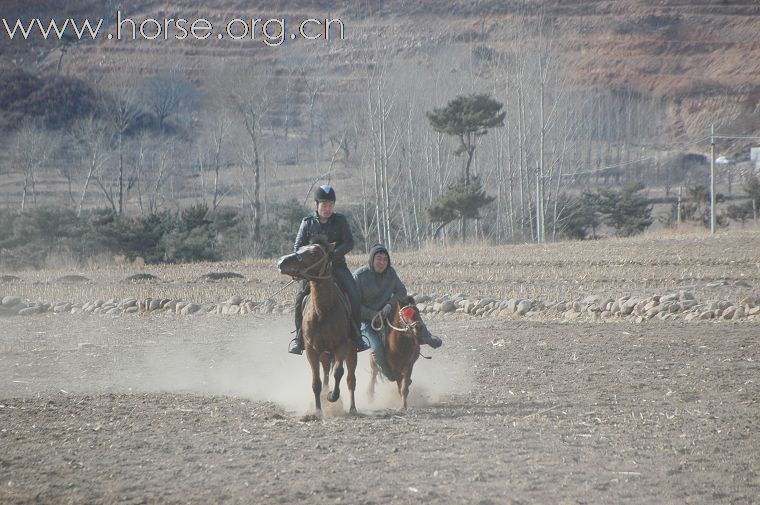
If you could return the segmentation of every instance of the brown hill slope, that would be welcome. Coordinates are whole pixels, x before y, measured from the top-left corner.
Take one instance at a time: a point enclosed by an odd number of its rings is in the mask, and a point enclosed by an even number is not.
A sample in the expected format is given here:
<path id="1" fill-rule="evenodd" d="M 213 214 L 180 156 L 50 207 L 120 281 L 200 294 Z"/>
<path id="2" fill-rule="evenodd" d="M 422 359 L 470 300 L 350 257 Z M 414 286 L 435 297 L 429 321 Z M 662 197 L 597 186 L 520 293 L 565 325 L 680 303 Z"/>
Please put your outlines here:
<path id="1" fill-rule="evenodd" d="M 702 137 L 713 120 L 741 132 L 754 131 L 758 126 L 760 92 L 760 4 L 754 0 L 737 1 L 637 0 L 616 1 L 454 0 L 328 2 L 320 0 L 257 2 L 226 0 L 209 5 L 193 0 L 143 0 L 134 2 L 121 14 L 136 19 L 172 17 L 203 18 L 218 22 L 234 18 L 283 17 L 293 21 L 308 18 L 340 17 L 346 25 L 347 40 L 331 45 L 330 52 L 309 52 L 306 64 L 322 66 L 331 72 L 335 90 L 350 89 L 355 85 L 356 59 L 370 46 L 379 46 L 395 57 L 413 62 L 446 46 L 469 47 L 482 46 L 508 52 L 516 28 L 528 21 L 542 19 L 557 42 L 568 70 L 578 83 L 605 88 L 628 87 L 645 95 L 667 99 L 670 127 L 676 141 Z M 250 62 L 252 73 L 258 65 L 283 66 L 284 45 L 277 47 L 223 40 L 114 42 L 103 39 L 75 45 L 66 57 L 65 71 L 87 79 L 97 79 L 97 75 L 123 66 L 138 74 L 157 74 L 169 61 L 201 80 L 212 64 L 221 60 Z M 61 6 L 59 2 L 6 0 L 3 4 L 1 16 L 12 22 L 15 18 L 75 16 L 105 17 L 105 28 L 112 30 L 116 3 L 109 0 L 76 0 Z M 9 42 L 6 36 L 0 46 L 0 65 L 19 65 L 54 70 L 60 57 L 58 43 L 37 40 Z"/>

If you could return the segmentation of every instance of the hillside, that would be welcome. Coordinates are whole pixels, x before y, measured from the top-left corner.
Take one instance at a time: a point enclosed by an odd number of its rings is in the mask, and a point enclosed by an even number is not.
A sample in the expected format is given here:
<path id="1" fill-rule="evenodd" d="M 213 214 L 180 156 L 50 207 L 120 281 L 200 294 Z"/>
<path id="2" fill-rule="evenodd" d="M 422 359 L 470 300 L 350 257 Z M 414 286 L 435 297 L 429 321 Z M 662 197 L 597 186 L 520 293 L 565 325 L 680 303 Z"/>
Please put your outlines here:
<path id="1" fill-rule="evenodd" d="M 227 0 L 206 6 L 196 1 L 137 1 L 120 8 L 114 0 L 79 0 L 66 3 L 3 1 L 3 19 L 42 20 L 104 21 L 98 40 L 41 41 L 38 32 L 26 40 L 4 38 L 0 47 L 0 68 L 11 70 L 0 75 L 0 129 L 14 130 L 27 119 L 42 119 L 50 130 L 21 142 L 12 134 L 0 139 L 0 200 L 6 208 L 51 204 L 85 207 L 107 206 L 130 213 L 182 208 L 223 195 L 223 204 L 254 215 L 259 204 L 266 221 L 277 215 L 276 206 L 294 197 L 303 202 L 314 180 L 337 180 L 366 237 L 380 227 L 379 202 L 383 202 L 387 229 L 403 227 L 404 243 L 419 246 L 430 227 L 424 212 L 460 174 L 463 159 L 457 156 L 455 139 L 435 138 L 425 113 L 461 94 L 486 92 L 505 105 L 506 126 L 482 139 L 472 172 L 483 177 L 496 201 L 485 216 L 492 239 L 532 240 L 538 166 L 544 166 L 543 213 L 559 223 L 568 194 L 641 180 L 655 205 L 655 227 L 682 191 L 709 186 L 708 134 L 713 123 L 720 134 L 757 136 L 760 124 L 760 6 L 757 2 L 617 1 L 307 1 L 252 2 Z M 177 28 L 154 40 L 109 40 L 118 19 L 207 20 L 215 26 L 207 40 L 175 40 Z M 719 140 L 715 155 L 735 159 L 738 164 L 719 168 L 717 188 L 731 199 L 747 199 L 741 187 L 753 172 L 747 153 L 755 139 Z M 254 39 L 237 40 L 220 32 L 232 19 L 285 21 L 284 36 L 277 40 L 277 23 L 266 44 L 260 21 Z M 340 19 L 346 38 L 310 41 L 296 35 L 298 22 L 309 19 Z M 113 103 L 125 98 L 139 109 L 130 120 L 121 145 L 117 140 Z M 258 129 L 255 150 L 247 133 L 244 112 L 249 105 Z M 175 100 L 170 111 L 159 112 L 165 87 Z M 89 133 L 81 130 L 81 117 L 97 118 Z M 92 153 L 86 139 L 105 132 Z M 216 148 L 213 129 L 228 124 Z M 91 182 L 87 175 L 88 159 L 98 162 Z M 401 192 L 382 190 L 379 176 L 393 189 L 401 184 Z M 35 163 L 36 149 L 46 158 Z"/>
<path id="2" fill-rule="evenodd" d="M 193 15 L 215 21 L 241 17 L 284 17 L 295 20 L 311 17 L 338 17 L 345 22 L 347 39 L 326 52 L 313 54 L 308 63 L 326 68 L 333 77 L 335 90 L 352 90 L 361 74 L 355 64 L 367 48 L 378 44 L 396 58 L 413 62 L 437 62 L 423 56 L 439 53 L 442 48 L 483 46 L 506 52 L 517 25 L 542 16 L 550 26 L 566 66 L 578 84 L 610 89 L 629 87 L 643 95 L 665 99 L 673 139 L 682 141 L 703 136 L 709 122 L 723 123 L 740 132 L 756 127 L 760 101 L 760 44 L 757 35 L 760 24 L 760 4 L 754 1 L 577 1 L 376 1 L 350 2 L 302 1 L 248 2 L 229 0 L 201 7 L 197 1 L 145 1 L 131 2 L 124 14 L 136 19 L 182 16 L 192 20 Z M 158 41 L 138 43 L 100 41 L 77 45 L 67 56 L 66 72 L 79 76 L 96 76 L 126 64 L 137 74 L 157 73 L 156 63 L 170 61 L 189 72 L 204 72 L 220 57 L 231 62 L 240 57 L 261 64 L 282 65 L 284 46 L 273 48 L 258 44 L 229 41 Z M 114 16 L 113 2 L 79 0 L 58 8 L 55 2 L 3 2 L 3 18 L 41 16 L 44 20 L 52 16 Z M 0 47 L 1 65 L 12 65 L 11 58 L 27 66 L 32 57 L 40 68 L 54 69 L 59 57 L 54 43 L 6 41 Z"/>

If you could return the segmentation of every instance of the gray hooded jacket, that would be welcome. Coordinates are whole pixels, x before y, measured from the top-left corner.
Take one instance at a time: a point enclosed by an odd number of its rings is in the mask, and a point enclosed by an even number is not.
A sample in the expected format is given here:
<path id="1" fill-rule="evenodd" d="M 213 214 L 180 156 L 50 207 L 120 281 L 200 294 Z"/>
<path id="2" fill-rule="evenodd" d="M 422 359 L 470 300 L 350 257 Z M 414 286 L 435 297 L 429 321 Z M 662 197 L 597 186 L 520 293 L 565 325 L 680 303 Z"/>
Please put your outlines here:
<path id="1" fill-rule="evenodd" d="M 368 264 L 360 268 L 353 274 L 359 290 L 361 303 L 361 321 L 369 323 L 378 311 L 382 309 L 388 303 L 395 307 L 397 301 L 407 296 L 407 290 L 390 263 L 390 255 L 388 267 L 383 273 L 377 273 L 372 268 L 373 261 L 375 254 L 381 252 L 388 254 L 387 248 L 377 243 L 370 251 Z"/>

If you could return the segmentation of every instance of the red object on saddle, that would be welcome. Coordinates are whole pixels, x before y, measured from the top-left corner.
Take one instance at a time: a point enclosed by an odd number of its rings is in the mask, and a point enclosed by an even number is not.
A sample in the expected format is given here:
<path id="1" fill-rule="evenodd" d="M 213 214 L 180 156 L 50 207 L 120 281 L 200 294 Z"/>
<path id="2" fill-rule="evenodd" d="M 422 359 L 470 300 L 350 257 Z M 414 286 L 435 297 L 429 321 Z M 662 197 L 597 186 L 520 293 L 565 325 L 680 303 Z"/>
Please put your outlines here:
<path id="1" fill-rule="evenodd" d="M 415 318 L 418 312 L 418 309 L 414 306 L 409 305 L 401 309 L 404 318 L 408 321 L 410 322 L 414 321 Z"/>

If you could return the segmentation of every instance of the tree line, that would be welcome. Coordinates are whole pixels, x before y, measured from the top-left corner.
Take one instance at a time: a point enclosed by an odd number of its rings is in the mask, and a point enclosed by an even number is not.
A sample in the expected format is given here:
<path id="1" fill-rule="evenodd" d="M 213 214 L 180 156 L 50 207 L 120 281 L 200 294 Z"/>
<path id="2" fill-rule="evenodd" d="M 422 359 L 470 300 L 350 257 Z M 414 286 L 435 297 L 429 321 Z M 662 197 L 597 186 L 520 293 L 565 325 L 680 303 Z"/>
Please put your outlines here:
<path id="1" fill-rule="evenodd" d="M 331 45 L 283 48 L 273 55 L 274 63 L 253 73 L 244 65 L 210 63 L 202 81 L 170 67 L 146 78 L 113 71 L 89 83 L 60 74 L 44 78 L 20 72 L 3 78 L 10 86 L 0 86 L 0 109 L 16 113 L 16 122 L 6 125 L 5 154 L 0 160 L 0 174 L 14 174 L 20 178 L 18 200 L 5 202 L 5 217 L 57 205 L 81 219 L 103 206 L 120 223 L 169 213 L 178 216 L 189 206 L 205 206 L 210 216 L 233 212 L 250 255 L 270 254 L 283 209 L 294 195 L 282 189 L 285 185 L 304 195 L 315 181 L 340 181 L 342 208 L 352 216 L 355 234 L 370 244 L 380 240 L 395 250 L 470 239 L 501 243 L 595 237 L 606 230 L 623 235 L 640 231 L 657 218 L 666 225 L 704 215 L 704 206 L 697 187 L 705 187 L 705 161 L 669 154 L 662 148 L 665 120 L 662 103 L 628 88 L 602 90 L 575 85 L 571 70 L 556 49 L 550 24 L 518 26 L 507 51 L 479 45 L 434 51 L 426 68 L 398 59 L 380 45 L 370 47 L 348 65 L 355 82 L 350 92 L 337 91 L 326 61 L 337 56 Z M 674 188 L 686 190 L 674 216 L 654 216 L 646 192 L 661 190 L 672 197 Z M 724 222 L 749 220 L 754 198 L 749 191 L 746 203 L 721 206 Z M 37 190 L 39 180 L 53 173 L 64 188 L 54 195 Z M 70 88 L 79 100 L 62 109 L 54 90 Z M 39 122 L 25 121 L 20 111 L 36 109 Z M 751 187 L 752 174 L 745 173 L 739 187 Z M 174 262 L 173 254 L 147 255 Z M 296 166 L 299 176 L 288 176 Z"/>

